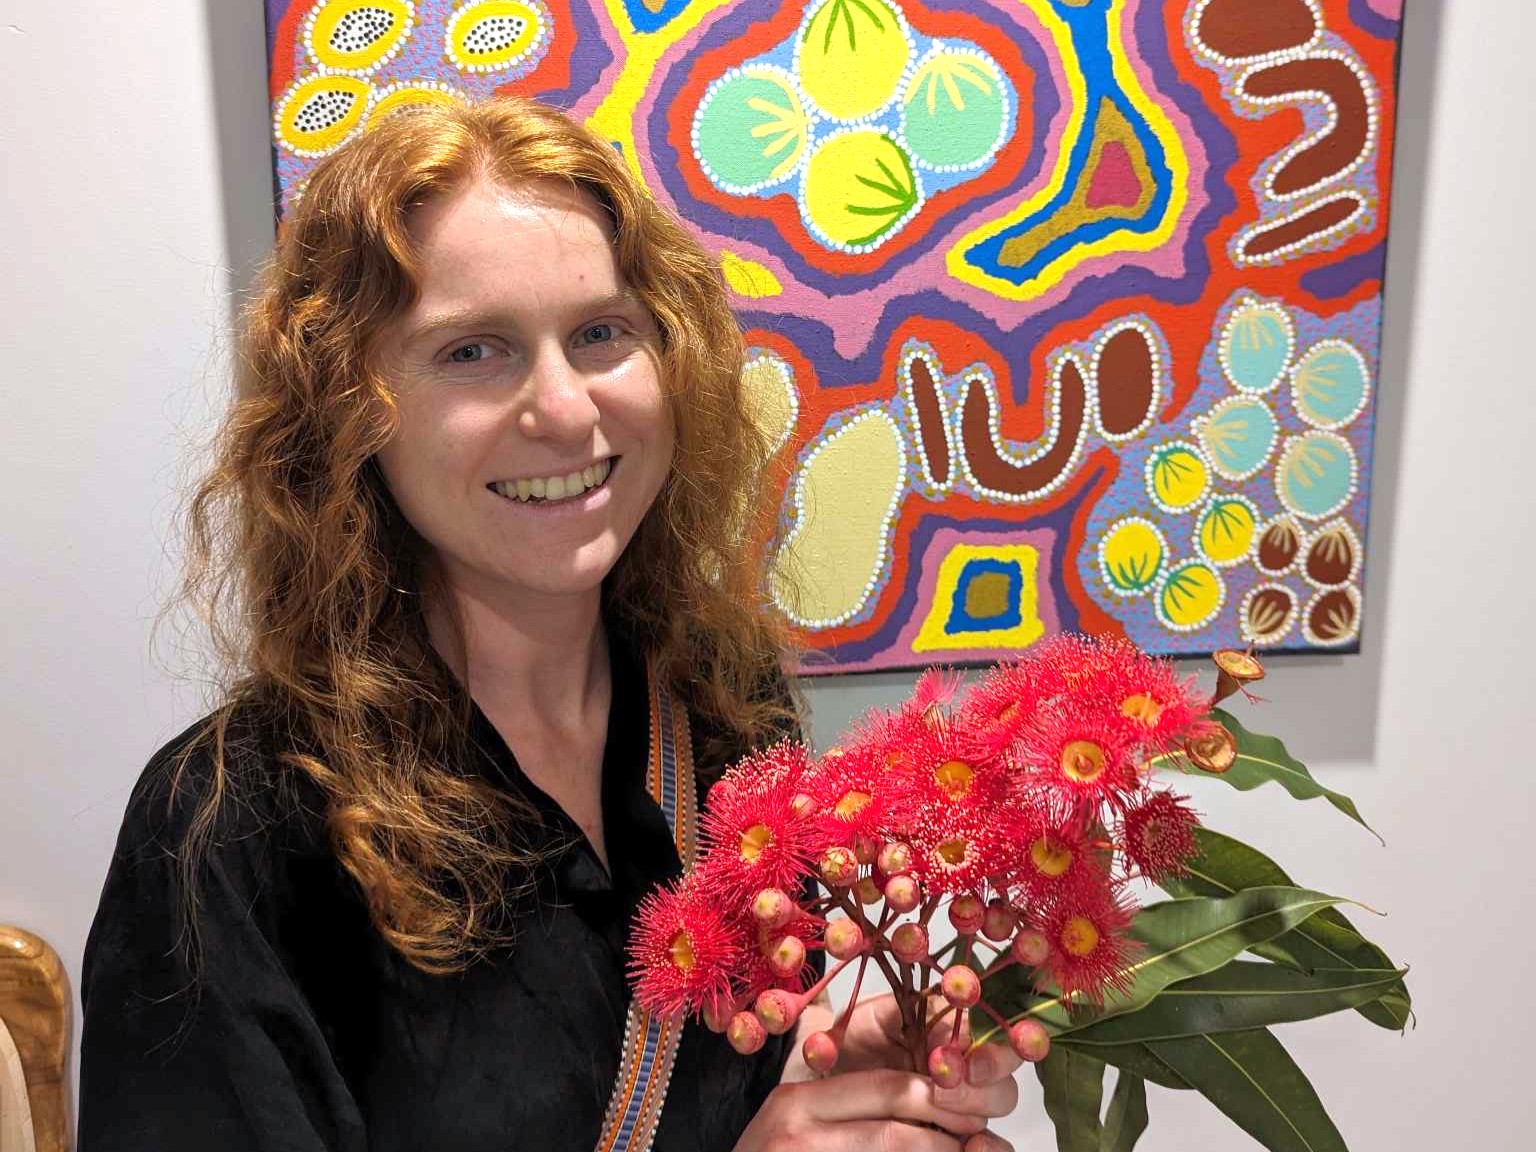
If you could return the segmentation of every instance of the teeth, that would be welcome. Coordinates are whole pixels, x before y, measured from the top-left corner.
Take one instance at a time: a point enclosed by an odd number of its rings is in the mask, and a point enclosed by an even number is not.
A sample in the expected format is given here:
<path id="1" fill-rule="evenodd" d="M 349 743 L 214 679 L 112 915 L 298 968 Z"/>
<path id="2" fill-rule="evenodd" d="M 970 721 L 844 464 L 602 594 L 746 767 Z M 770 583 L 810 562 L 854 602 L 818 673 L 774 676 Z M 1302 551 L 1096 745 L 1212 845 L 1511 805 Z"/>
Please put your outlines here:
<path id="1" fill-rule="evenodd" d="M 496 482 L 493 486 L 496 491 L 505 497 L 525 502 L 535 498 L 552 501 L 576 496 L 589 489 L 605 482 L 612 470 L 611 460 L 604 460 L 593 466 L 562 476 Z"/>

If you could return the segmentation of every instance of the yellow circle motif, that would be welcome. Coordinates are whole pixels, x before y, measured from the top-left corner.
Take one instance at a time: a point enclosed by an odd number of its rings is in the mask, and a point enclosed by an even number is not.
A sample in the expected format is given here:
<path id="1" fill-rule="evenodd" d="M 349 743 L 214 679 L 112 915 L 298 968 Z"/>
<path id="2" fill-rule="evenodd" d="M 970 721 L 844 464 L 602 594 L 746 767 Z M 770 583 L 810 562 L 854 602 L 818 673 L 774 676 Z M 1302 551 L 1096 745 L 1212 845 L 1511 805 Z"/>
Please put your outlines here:
<path id="1" fill-rule="evenodd" d="M 343 143 L 356 130 L 366 111 L 371 88 L 367 81 L 347 75 L 318 74 L 302 79 L 291 86 L 278 108 L 275 127 L 279 143 L 300 156 L 313 157 L 323 155 Z"/>
<path id="2" fill-rule="evenodd" d="M 464 98 L 447 87 L 437 87 L 424 84 L 401 84 L 389 88 L 376 95 L 367 113 L 364 131 L 372 131 L 387 116 L 403 108 L 418 108 L 436 105 L 451 105 L 465 103 Z"/>
<path id="3" fill-rule="evenodd" d="M 1179 511 L 1187 509 L 1199 501 L 1206 493 L 1210 480 L 1209 469 L 1200 455 L 1190 447 L 1183 445 L 1173 445 L 1154 454 L 1148 463 L 1148 477 L 1152 495 L 1159 505 L 1168 511 Z"/>
<path id="4" fill-rule="evenodd" d="M 819 144 L 807 163 L 803 201 L 809 224 L 831 245 L 855 251 L 869 250 L 906 223 L 919 204 L 919 191 L 909 160 L 899 145 L 881 130 L 853 130 L 827 138 Z"/>
<path id="5" fill-rule="evenodd" d="M 1225 589 L 1220 577 L 1214 569 L 1202 563 L 1190 563 L 1181 566 L 1170 573 L 1163 586 L 1158 602 L 1159 614 L 1165 623 L 1177 630 L 1192 630 L 1204 626 L 1216 615 L 1224 599 Z"/>
<path id="6" fill-rule="evenodd" d="M 514 67 L 535 50 L 548 32 L 545 15 L 539 6 L 519 0 L 481 0 L 457 11 L 447 25 L 445 45 L 448 57 L 461 71 L 486 72 Z"/>
<path id="7" fill-rule="evenodd" d="M 305 25 L 305 40 L 311 59 L 322 68 L 359 74 L 371 72 L 394 56 L 411 34 L 414 21 L 414 6 L 402 0 L 327 0 L 314 10 Z"/>
<path id="8" fill-rule="evenodd" d="M 1101 548 L 1101 566 L 1104 577 L 1114 591 L 1127 595 L 1143 593 L 1154 585 L 1163 568 L 1165 557 L 1164 543 L 1156 529 L 1144 519 L 1128 519 L 1116 524 L 1104 538 Z"/>
<path id="9" fill-rule="evenodd" d="M 797 72 L 803 90 L 830 118 L 852 121 L 879 112 L 895 96 L 911 52 L 910 39 L 899 11 L 882 0 L 825 0 L 813 10 L 801 33 Z"/>
<path id="10" fill-rule="evenodd" d="M 1253 547 L 1257 529 L 1257 521 L 1254 511 L 1246 501 L 1234 499 L 1219 499 L 1213 501 L 1200 522 L 1199 535 L 1199 547 L 1202 554 L 1213 563 L 1224 566 L 1238 563 L 1249 555 Z"/>

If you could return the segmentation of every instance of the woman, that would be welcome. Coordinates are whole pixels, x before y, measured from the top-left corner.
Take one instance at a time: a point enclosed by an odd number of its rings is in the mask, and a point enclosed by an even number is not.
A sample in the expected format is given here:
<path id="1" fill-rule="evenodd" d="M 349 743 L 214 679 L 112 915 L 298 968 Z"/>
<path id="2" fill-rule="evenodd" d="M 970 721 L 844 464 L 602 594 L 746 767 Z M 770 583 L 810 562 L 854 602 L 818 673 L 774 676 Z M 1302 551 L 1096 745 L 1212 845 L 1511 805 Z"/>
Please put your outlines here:
<path id="1" fill-rule="evenodd" d="M 320 166 L 290 217 L 247 318 L 237 400 L 220 435 L 215 466 L 189 505 L 190 594 L 206 603 L 228 679 L 219 708 L 155 755 L 132 798 L 85 956 L 81 1149 L 593 1149 L 619 1070 L 627 1009 L 623 948 L 641 896 L 682 868 L 673 834 L 645 783 L 655 706 L 664 697 L 686 710 L 700 791 L 742 752 L 794 730 L 795 714 L 780 667 L 786 634 L 761 597 L 767 451 L 740 394 L 740 337 L 708 256 L 646 196 L 613 148 L 551 110 L 523 101 L 397 114 Z M 894 1147 L 931 1150 L 1003 1146 L 981 1128 L 1014 1103 L 1011 1069 L 999 1058 L 986 1083 L 941 1094 L 897 1065 L 886 1003 L 857 1012 L 840 1077 L 796 1084 L 790 1036 L 745 1059 L 701 1026 L 684 1030 L 654 1143 L 657 1150 Z"/>

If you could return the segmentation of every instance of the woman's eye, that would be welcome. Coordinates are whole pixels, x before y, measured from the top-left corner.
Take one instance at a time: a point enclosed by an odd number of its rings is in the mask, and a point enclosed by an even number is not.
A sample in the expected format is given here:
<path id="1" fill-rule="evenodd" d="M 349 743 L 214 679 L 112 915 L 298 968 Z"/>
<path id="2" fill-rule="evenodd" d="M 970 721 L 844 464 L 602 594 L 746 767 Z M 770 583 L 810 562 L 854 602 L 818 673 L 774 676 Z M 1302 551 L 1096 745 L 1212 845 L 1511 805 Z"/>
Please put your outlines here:
<path id="1" fill-rule="evenodd" d="M 607 323 L 591 324 L 581 331 L 580 342 L 585 344 L 602 343 L 614 339 L 616 335 L 615 325 Z"/>
<path id="2" fill-rule="evenodd" d="M 454 349 L 448 355 L 448 359 L 451 363 L 460 364 L 467 364 L 476 363 L 488 358 L 491 352 L 490 347 L 482 341 L 464 345 Z"/>

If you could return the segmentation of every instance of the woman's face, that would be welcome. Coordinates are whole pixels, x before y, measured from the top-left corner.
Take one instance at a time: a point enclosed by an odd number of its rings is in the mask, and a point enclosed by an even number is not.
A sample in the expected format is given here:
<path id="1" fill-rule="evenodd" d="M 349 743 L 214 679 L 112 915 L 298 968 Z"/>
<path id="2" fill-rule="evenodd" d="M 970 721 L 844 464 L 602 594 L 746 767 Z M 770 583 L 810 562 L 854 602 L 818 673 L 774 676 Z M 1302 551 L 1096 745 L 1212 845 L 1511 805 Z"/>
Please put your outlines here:
<path id="1" fill-rule="evenodd" d="M 384 337 L 382 350 L 397 386 L 399 431 L 377 456 L 384 476 L 404 516 L 436 552 L 452 589 L 490 603 L 530 611 L 557 598 L 593 592 L 613 567 L 659 492 L 671 466 L 675 433 L 658 377 L 658 334 L 648 311 L 627 289 L 611 246 L 608 217 L 588 194 L 542 182 L 512 190 L 481 180 L 416 210 L 410 227 L 420 257 L 419 298 Z"/>

